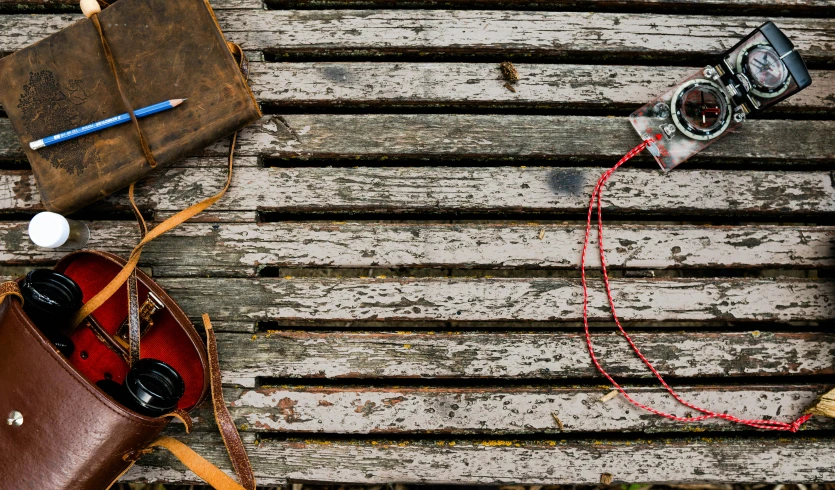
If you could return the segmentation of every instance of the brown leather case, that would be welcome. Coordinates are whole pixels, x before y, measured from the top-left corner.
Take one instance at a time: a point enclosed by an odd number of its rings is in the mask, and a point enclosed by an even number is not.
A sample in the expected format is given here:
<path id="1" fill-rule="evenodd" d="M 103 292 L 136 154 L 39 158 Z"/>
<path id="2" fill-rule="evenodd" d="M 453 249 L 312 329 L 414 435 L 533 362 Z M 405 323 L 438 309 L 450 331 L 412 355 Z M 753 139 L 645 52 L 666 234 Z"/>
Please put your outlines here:
<path id="1" fill-rule="evenodd" d="M 0 306 L 0 414 L 3 420 L 0 431 L 0 487 L 19 490 L 98 490 L 108 488 L 130 465 L 167 424 L 169 418 L 150 418 L 128 410 L 106 395 L 64 358 L 28 319 L 17 298 L 7 297 Z M 192 345 L 177 343 L 177 351 L 203 370 L 203 376 L 190 380 L 197 385 L 197 394 L 189 405 L 181 408 L 189 411 L 206 398 L 209 388 L 209 369 L 204 345 L 188 318 L 170 297 L 144 273 L 137 271 L 139 285 L 153 291 L 163 300 L 170 315 L 165 327 L 170 335 L 177 329 L 178 339 L 188 338 Z M 55 268 L 61 272 L 79 261 L 87 261 L 119 272 L 125 261 L 108 253 L 84 251 L 68 255 Z M 24 419 L 21 425 L 5 423 L 11 412 L 19 412 Z M 97 291 L 84 291 L 85 297 Z M 106 303 L 102 310 L 113 306 Z"/>
<path id="2" fill-rule="evenodd" d="M 127 112 L 113 74 L 105 57 L 99 35 L 91 20 L 86 18 L 20 51 L 0 60 L 0 103 L 10 119 L 33 170 L 45 207 L 52 211 L 66 214 L 139 180 L 150 172 L 151 168 L 143 153 L 135 126 L 128 123 L 36 150 L 29 149 L 29 142 Z M 111 49 L 125 95 L 134 110 L 171 99 L 188 98 L 186 102 L 176 108 L 140 119 L 139 124 L 158 163 L 164 165 L 191 154 L 257 120 L 261 115 L 257 104 L 229 49 L 208 2 L 201 0 L 119 0 L 97 15 Z"/>

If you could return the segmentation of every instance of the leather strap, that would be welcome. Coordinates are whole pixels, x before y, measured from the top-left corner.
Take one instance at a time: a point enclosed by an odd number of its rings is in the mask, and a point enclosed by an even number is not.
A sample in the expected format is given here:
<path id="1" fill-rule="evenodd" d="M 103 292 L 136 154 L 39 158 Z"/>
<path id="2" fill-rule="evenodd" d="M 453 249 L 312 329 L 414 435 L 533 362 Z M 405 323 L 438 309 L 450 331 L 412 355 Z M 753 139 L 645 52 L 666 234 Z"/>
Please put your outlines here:
<path id="1" fill-rule="evenodd" d="M 0 303 L 2 303 L 7 296 L 15 296 L 19 299 L 22 305 L 24 300 L 17 283 L 13 281 L 8 281 L 0 284 Z"/>
<path id="2" fill-rule="evenodd" d="M 152 229 L 146 235 L 132 251 L 124 268 L 112 279 L 110 283 L 88 301 L 84 305 L 77 313 L 72 322 L 73 327 L 77 326 L 88 316 L 120 289 L 134 270 L 139 260 L 143 247 L 151 241 L 208 208 L 220 199 L 225 193 L 231 183 L 232 175 L 232 167 L 234 159 L 234 151 L 237 135 L 237 131 L 232 138 L 229 153 L 227 178 L 224 187 L 216 194 L 175 214 Z"/>
<path id="3" fill-rule="evenodd" d="M 108 42 L 107 41 L 97 14 L 92 14 L 90 18 L 100 37 L 105 56 L 113 74 L 120 95 L 139 137 L 141 147 L 144 155 L 147 161 L 152 168 L 156 167 L 157 163 L 142 132 L 137 119 L 130 103 L 121 85 L 115 60 L 113 56 Z"/>
<path id="4" fill-rule="evenodd" d="M 238 431 L 225 403 L 222 390 L 222 384 L 216 338 L 208 314 L 203 313 L 202 318 L 207 337 L 207 347 L 211 384 L 212 400 L 216 421 L 234 469 L 244 487 L 248 490 L 255 490 L 256 484 L 254 474 L 249 460 Z"/>
<path id="5" fill-rule="evenodd" d="M 205 481 L 218 490 L 251 490 L 238 484 L 234 480 L 187 446 L 181 442 L 168 436 L 161 436 L 152 442 L 148 447 L 162 447 L 168 450 L 172 453 L 187 467 Z"/>
<path id="6" fill-rule="evenodd" d="M 139 303 L 137 282 L 135 268 L 129 277 L 127 282 L 128 286 L 127 290 L 128 298 L 128 362 L 131 367 L 140 359 L 140 347 L 141 327 L 139 313 Z M 148 231 L 147 224 L 138 207 L 135 201 L 135 183 L 132 183 L 129 188 L 129 198 L 132 209 L 139 225 L 140 239 L 144 238 Z"/>
<path id="7" fill-rule="evenodd" d="M 139 313 L 138 290 L 136 272 L 134 269 L 129 276 L 127 282 L 128 286 L 127 290 L 128 300 L 128 341 L 129 345 L 128 356 L 128 363 L 131 368 L 140 358 L 140 322 Z"/>

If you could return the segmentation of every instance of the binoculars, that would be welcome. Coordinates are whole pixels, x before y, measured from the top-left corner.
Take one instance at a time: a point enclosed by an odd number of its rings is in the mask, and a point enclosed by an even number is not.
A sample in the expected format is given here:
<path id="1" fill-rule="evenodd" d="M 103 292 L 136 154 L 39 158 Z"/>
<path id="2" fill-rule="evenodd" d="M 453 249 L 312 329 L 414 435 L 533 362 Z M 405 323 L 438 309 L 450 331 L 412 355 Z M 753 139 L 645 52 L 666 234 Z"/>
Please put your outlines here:
<path id="1" fill-rule="evenodd" d="M 78 284 L 66 275 L 47 269 L 37 269 L 28 273 L 20 285 L 21 292 L 24 299 L 23 310 L 35 325 L 60 353 L 69 358 L 74 350 L 74 342 L 65 334 L 71 327 L 70 322 L 74 315 L 82 307 L 83 293 Z M 95 383 L 98 387 L 117 402 L 134 411 L 144 415 L 155 417 L 174 411 L 185 390 L 184 381 L 177 371 L 169 365 L 159 360 L 146 358 L 135 362 L 130 368 L 122 384 L 116 382 L 111 379 L 102 379 Z"/>

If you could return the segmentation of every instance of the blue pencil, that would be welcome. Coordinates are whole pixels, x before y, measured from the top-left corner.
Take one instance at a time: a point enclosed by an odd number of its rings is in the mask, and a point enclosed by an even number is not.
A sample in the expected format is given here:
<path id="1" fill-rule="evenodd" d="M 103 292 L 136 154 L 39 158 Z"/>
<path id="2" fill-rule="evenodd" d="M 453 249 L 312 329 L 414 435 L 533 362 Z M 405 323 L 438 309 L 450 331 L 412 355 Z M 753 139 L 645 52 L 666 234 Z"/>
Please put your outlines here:
<path id="1" fill-rule="evenodd" d="M 94 132 L 130 121 L 129 113 L 125 113 L 120 115 L 86 125 L 81 127 L 56 134 L 30 143 L 29 145 L 31 149 L 35 150 L 64 141 L 79 137 Z M 171 109 L 178 106 L 187 99 L 172 99 L 143 108 L 134 111 L 137 118 L 144 117 L 156 113 Z"/>

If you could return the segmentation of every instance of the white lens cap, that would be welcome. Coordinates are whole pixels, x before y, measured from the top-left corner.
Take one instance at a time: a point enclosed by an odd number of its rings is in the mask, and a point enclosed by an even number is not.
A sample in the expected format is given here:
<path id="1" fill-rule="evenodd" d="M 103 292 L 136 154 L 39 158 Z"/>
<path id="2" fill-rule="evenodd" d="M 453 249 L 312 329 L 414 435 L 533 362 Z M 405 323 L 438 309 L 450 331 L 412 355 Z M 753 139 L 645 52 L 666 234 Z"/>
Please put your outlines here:
<path id="1" fill-rule="evenodd" d="M 62 246 L 68 239 L 70 232 L 70 226 L 68 220 L 59 214 L 50 212 L 41 212 L 34 217 L 30 222 L 28 230 L 30 238 L 37 246 L 47 248 L 56 248 Z"/>

